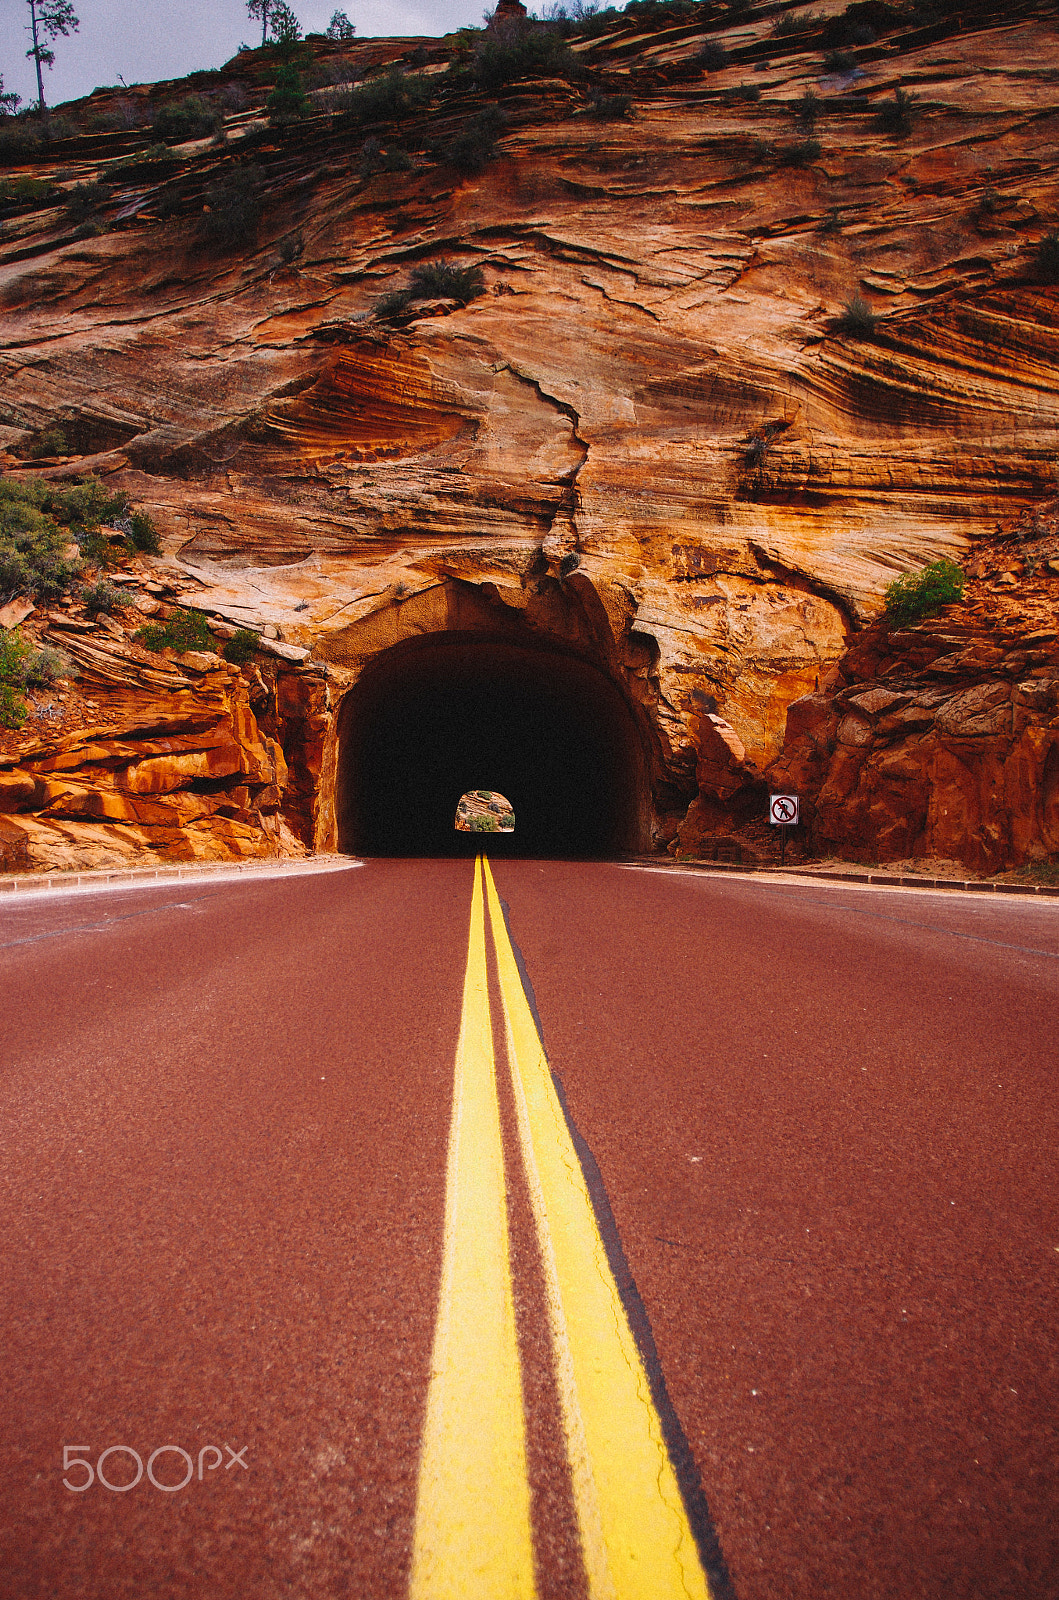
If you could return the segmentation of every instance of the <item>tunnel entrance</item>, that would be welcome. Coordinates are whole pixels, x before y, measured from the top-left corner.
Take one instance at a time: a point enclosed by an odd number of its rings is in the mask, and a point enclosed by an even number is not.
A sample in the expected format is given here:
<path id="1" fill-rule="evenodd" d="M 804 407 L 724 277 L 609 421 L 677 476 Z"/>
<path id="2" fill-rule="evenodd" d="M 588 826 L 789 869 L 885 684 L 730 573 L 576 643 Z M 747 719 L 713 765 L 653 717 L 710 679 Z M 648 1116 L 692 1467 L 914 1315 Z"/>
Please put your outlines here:
<path id="1" fill-rule="evenodd" d="M 406 642 L 377 657 L 346 696 L 339 715 L 336 801 L 339 849 L 352 853 L 391 856 L 472 854 L 484 847 L 494 854 L 563 857 L 604 857 L 647 850 L 651 815 L 648 769 L 643 740 L 630 706 L 612 682 L 590 663 L 551 649 L 472 636 L 447 635 Z M 483 777 L 511 802 L 518 831 L 484 834 L 455 831 L 452 820 L 460 797 Z"/>

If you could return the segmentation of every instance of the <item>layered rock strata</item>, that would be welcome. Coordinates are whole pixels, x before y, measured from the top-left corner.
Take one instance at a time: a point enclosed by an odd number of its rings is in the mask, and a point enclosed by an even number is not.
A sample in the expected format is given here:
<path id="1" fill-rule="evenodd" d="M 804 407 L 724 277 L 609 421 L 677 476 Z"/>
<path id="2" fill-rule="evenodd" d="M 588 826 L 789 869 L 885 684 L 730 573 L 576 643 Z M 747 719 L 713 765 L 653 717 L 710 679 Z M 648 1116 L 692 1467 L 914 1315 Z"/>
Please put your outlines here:
<path id="1" fill-rule="evenodd" d="M 966 602 L 909 628 L 893 632 L 883 623 L 867 628 L 814 694 L 794 702 L 788 712 L 784 750 L 767 775 L 772 787 L 801 792 L 805 827 L 815 849 L 855 860 L 883 862 L 924 856 L 956 860 L 978 875 L 1059 857 L 1059 527 L 1053 514 L 1035 517 L 1018 530 L 1027 538 L 995 540 L 977 555 Z"/>
<path id="2" fill-rule="evenodd" d="M 0 396 L 10 471 L 33 436 L 59 424 L 79 454 L 34 469 L 64 477 L 93 469 L 150 511 L 163 531 L 170 596 L 227 624 L 272 632 L 288 707 L 271 734 L 285 749 L 320 744 L 319 763 L 250 822 L 200 794 L 183 819 L 81 822 L 77 827 L 179 827 L 193 849 L 275 848 L 270 814 L 307 846 L 334 847 L 338 715 L 362 671 L 390 650 L 442 633 L 522 640 L 579 657 L 606 675 L 636 714 L 650 771 L 649 839 L 665 847 L 694 803 L 697 832 L 731 825 L 748 783 L 780 754 L 790 704 L 814 692 L 879 609 L 887 581 L 940 555 L 963 559 L 974 541 L 1046 493 L 1059 440 L 1059 297 L 1033 278 L 1038 243 L 1054 222 L 1059 123 L 1054 94 L 1055 25 L 1026 5 L 999 19 L 983 5 L 929 24 L 893 7 L 877 6 L 876 36 L 828 67 L 824 28 L 843 8 L 827 2 L 802 30 L 777 31 L 782 7 L 623 21 L 597 40 L 573 40 L 586 82 L 518 82 L 494 96 L 505 116 L 496 158 L 468 177 L 437 156 L 485 102 L 456 83 L 414 116 L 350 133 L 323 111 L 289 132 L 267 129 L 261 87 L 242 57 L 227 70 L 250 104 L 227 118 L 227 145 L 187 144 L 165 179 L 124 176 L 123 162 L 149 135 L 97 134 L 25 169 L 63 186 L 106 179 L 97 233 L 75 239 L 61 209 L 18 211 L 0 225 Z M 253 241 L 225 252 L 202 243 L 206 192 L 243 154 L 254 161 L 264 211 Z M 374 309 L 424 259 L 480 267 L 487 292 L 469 302 L 420 300 L 389 324 Z M 317 53 L 368 71 L 395 61 L 437 84 L 455 44 L 372 41 Z M 216 665 L 199 675 L 175 662 L 163 696 L 209 697 L 216 728 L 234 726 L 237 678 Z M 833 318 L 856 290 L 880 319 L 868 338 L 836 333 Z M 379 173 L 362 156 L 366 136 L 409 152 L 409 170 Z M 898 88 L 916 97 L 908 130 L 885 132 L 879 119 Z M 629 120 L 599 121 L 590 92 L 629 94 Z M 129 701 L 147 708 L 163 689 L 120 664 Z M 717 71 L 699 60 L 707 41 L 728 52 Z M 125 741 L 120 716 L 95 742 Z M 101 776 L 98 794 L 134 796 Z M 252 792 L 248 769 L 227 775 Z"/>

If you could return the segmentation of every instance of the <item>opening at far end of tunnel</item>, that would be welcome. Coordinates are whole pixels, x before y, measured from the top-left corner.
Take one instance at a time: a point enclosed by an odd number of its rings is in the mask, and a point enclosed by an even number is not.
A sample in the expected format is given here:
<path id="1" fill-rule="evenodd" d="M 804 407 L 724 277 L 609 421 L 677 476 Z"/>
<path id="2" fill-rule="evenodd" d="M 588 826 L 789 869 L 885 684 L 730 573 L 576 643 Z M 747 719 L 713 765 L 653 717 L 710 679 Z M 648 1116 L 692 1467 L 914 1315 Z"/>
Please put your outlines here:
<path id="1" fill-rule="evenodd" d="M 644 743 L 631 708 L 610 678 L 584 660 L 546 648 L 458 635 L 445 635 L 397 646 L 374 660 L 344 700 L 339 719 L 337 800 L 339 849 L 352 853 L 384 856 L 493 854 L 563 857 L 604 857 L 645 850 L 650 835 L 650 793 Z M 460 798 L 485 786 L 503 796 L 518 822 L 515 830 L 471 831 L 453 826 Z"/>

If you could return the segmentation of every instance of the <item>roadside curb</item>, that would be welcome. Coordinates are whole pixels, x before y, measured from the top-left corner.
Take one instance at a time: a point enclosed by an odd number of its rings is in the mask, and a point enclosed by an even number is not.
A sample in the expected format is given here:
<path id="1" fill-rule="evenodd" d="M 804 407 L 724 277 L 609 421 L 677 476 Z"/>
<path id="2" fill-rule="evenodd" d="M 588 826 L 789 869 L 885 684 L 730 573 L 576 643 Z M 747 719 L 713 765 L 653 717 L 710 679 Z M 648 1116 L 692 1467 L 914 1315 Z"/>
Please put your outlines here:
<path id="1" fill-rule="evenodd" d="M 683 858 L 677 860 L 652 857 L 639 857 L 626 861 L 627 865 L 704 872 L 731 873 L 764 877 L 781 875 L 785 878 L 792 877 L 864 885 L 1036 896 L 1059 898 L 1059 887 L 1025 884 L 997 883 L 977 880 L 935 879 L 922 876 L 898 876 L 880 873 L 844 873 L 806 868 L 786 868 L 735 863 L 707 862 Z"/>
<path id="2" fill-rule="evenodd" d="M 165 866 L 118 869 L 98 869 L 82 872 L 63 872 L 8 874 L 0 877 L 0 893 L 28 890 L 43 891 L 151 881 L 165 882 L 220 874 L 245 875 L 266 872 L 274 874 L 277 870 L 295 875 L 353 865 L 355 857 L 328 854 L 303 858 L 291 857 L 265 857 L 239 862 L 191 862 Z"/>

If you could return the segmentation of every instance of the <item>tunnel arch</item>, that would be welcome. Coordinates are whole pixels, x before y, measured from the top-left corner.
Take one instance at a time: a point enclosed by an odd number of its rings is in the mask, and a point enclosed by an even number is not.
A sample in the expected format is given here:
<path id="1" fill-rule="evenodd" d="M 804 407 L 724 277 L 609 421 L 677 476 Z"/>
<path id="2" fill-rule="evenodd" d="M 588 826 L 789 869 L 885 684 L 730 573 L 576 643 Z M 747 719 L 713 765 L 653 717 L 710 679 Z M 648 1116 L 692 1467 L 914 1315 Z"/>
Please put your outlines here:
<path id="1" fill-rule="evenodd" d="M 462 855 L 481 847 L 482 836 L 456 833 L 453 820 L 458 797 L 470 788 L 494 788 L 509 798 L 519 821 L 515 835 L 488 835 L 490 853 L 530 856 L 605 857 L 649 849 L 651 810 L 649 769 L 643 732 L 631 705 L 613 681 L 591 662 L 555 647 L 471 634 L 443 634 L 407 641 L 377 655 L 346 695 L 339 711 L 335 800 L 339 850 L 364 855 Z"/>

